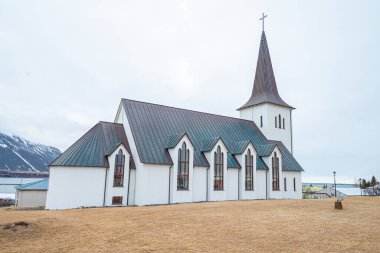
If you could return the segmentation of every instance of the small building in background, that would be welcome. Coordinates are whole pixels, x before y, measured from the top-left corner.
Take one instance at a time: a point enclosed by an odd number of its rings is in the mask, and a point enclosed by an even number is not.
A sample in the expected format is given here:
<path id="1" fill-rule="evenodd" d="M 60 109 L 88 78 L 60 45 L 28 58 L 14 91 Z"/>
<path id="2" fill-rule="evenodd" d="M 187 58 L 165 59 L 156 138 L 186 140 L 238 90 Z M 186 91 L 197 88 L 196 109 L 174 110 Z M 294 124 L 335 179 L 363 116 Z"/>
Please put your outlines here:
<path id="1" fill-rule="evenodd" d="M 45 180 L 42 180 L 26 184 L 19 186 L 16 187 L 16 204 L 15 202 L 16 207 L 39 207 L 44 208 L 46 204 L 46 198 L 48 186 L 48 179 L 43 179 Z"/>

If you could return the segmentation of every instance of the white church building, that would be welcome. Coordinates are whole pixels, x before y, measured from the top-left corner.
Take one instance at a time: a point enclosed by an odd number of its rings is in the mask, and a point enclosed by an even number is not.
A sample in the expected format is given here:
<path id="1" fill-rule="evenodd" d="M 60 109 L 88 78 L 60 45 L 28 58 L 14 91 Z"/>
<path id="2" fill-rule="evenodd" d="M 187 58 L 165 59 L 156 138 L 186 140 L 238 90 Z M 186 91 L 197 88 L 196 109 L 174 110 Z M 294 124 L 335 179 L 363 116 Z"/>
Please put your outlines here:
<path id="1" fill-rule="evenodd" d="M 121 100 L 114 122 L 99 122 L 70 147 L 50 165 L 50 173 L 46 204 L 46 209 L 60 209 L 86 207 L 169 204 L 191 202 L 262 199 L 302 198 L 301 176 L 303 169 L 293 156 L 292 121 L 292 107 L 282 100 L 278 92 L 272 66 L 265 34 L 263 30 L 252 94 L 248 102 L 238 109 L 241 118 L 235 118 L 125 99 Z"/>

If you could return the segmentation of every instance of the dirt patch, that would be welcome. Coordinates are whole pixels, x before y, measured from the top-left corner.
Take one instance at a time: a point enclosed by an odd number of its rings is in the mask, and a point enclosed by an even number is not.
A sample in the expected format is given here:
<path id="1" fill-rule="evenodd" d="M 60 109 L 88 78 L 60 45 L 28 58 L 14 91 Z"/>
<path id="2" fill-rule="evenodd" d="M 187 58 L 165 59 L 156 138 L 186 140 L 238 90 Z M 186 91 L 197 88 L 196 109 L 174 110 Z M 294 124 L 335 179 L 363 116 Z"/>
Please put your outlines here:
<path id="1" fill-rule="evenodd" d="M 374 231 L 380 226 L 380 197 L 353 197 L 343 201 L 344 210 L 334 210 L 335 199 L 315 200 L 278 200 L 256 201 L 233 201 L 139 207 L 95 208 L 51 211 L 47 210 L 20 211 L 0 209 L 0 249 L 7 249 L 6 253 L 17 252 L 107 252 L 111 249 L 116 252 L 314 252 L 356 252 L 380 252 L 380 234 Z M 28 224 L 21 225 L 20 221 Z"/>
<path id="2" fill-rule="evenodd" d="M 23 221 L 21 221 L 17 222 L 8 224 L 2 225 L 2 229 L 5 230 L 14 231 L 14 232 L 19 230 L 20 229 L 26 228 L 30 226 L 31 224 L 27 222 Z"/>

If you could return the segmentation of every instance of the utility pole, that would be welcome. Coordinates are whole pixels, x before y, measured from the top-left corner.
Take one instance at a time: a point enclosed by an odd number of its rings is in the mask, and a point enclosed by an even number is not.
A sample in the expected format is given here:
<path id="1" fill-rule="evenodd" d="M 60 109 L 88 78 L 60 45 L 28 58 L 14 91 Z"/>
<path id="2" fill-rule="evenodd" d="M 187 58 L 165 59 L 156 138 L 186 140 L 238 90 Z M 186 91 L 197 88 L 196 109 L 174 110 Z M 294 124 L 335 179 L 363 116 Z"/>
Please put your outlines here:
<path id="1" fill-rule="evenodd" d="M 333 172 L 334 178 L 334 183 L 335 193 L 335 197 L 337 197 L 336 193 L 337 195 L 336 184 L 336 172 L 335 171 Z"/>

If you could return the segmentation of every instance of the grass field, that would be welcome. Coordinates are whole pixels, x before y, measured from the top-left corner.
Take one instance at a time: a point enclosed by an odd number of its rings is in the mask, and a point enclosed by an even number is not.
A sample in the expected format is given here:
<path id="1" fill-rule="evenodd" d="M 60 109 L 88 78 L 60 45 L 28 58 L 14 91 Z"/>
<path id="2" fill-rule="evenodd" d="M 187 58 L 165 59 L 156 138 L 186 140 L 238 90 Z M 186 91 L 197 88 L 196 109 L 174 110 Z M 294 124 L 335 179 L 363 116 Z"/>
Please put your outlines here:
<path id="1" fill-rule="evenodd" d="M 169 252 L 200 251 L 223 252 L 230 251 L 285 252 L 380 252 L 380 197 L 352 197 L 343 201 L 344 210 L 334 210 L 334 199 L 316 200 L 288 200 L 242 201 L 184 204 L 165 206 L 101 208 L 67 210 L 63 211 L 22 211 L 11 208 L 0 208 L 0 252 L 100 252 L 114 250 L 114 252 L 137 251 L 156 251 Z"/>

